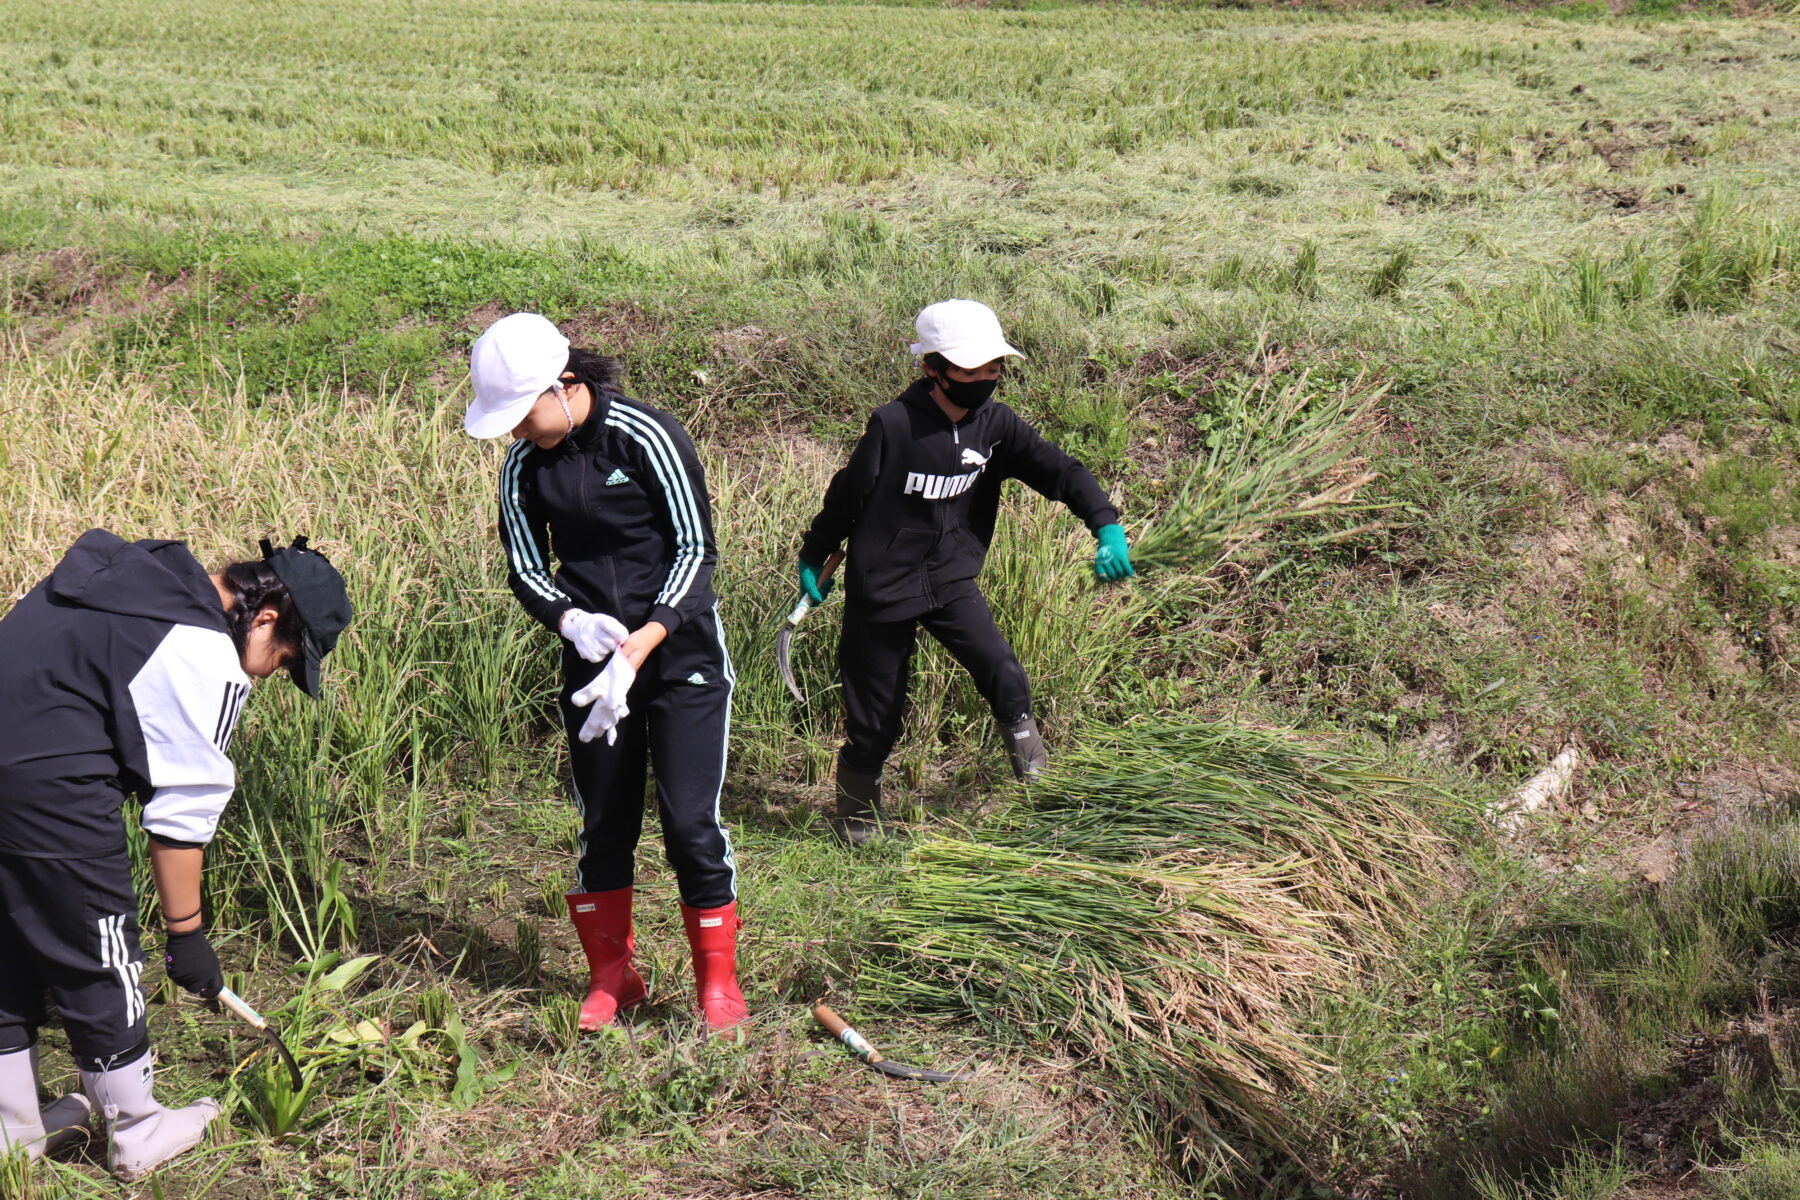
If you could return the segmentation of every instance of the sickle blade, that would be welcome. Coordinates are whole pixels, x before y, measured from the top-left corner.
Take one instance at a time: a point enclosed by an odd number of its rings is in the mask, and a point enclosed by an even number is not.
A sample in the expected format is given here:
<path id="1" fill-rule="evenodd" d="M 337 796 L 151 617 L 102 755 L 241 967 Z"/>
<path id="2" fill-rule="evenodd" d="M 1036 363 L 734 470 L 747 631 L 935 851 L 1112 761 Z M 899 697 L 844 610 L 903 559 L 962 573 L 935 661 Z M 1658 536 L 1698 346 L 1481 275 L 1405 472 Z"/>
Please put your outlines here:
<path id="1" fill-rule="evenodd" d="M 260 1033 L 272 1044 L 287 1067 L 296 1094 L 302 1093 L 305 1087 L 304 1080 L 297 1064 L 274 1025 L 265 1018 L 229 988 L 221 988 L 215 998 L 223 1007 Z"/>
<path id="2" fill-rule="evenodd" d="M 868 1064 L 881 1073 L 895 1078 L 916 1081 L 943 1083 L 963 1082 L 973 1078 L 973 1072 L 955 1072 L 947 1073 L 918 1068 L 884 1058 Z"/>
<path id="3" fill-rule="evenodd" d="M 804 705 L 807 701 L 798 686 L 791 664 L 791 644 L 795 626 L 790 624 L 784 626 L 777 635 L 777 650 L 778 664 L 781 676 L 788 690 L 797 702 Z"/>
<path id="4" fill-rule="evenodd" d="M 266 1025 L 263 1032 L 268 1041 L 272 1043 L 289 1072 L 295 1094 L 299 1095 L 305 1091 L 304 1079 L 298 1066 L 285 1043 L 272 1023 Z"/>

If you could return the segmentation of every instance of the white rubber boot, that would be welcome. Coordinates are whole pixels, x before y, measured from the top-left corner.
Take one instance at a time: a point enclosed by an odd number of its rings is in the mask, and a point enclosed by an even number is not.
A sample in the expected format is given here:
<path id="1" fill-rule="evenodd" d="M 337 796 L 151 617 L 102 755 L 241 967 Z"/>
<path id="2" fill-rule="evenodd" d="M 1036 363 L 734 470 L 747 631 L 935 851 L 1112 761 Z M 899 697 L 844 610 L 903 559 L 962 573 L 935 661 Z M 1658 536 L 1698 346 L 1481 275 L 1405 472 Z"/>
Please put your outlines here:
<path id="1" fill-rule="evenodd" d="M 197 1145 L 204 1139 L 209 1123 L 223 1111 L 215 1101 L 206 1097 L 180 1109 L 167 1109 L 153 1099 L 154 1069 L 149 1050 L 132 1063 L 102 1071 L 80 1071 L 85 1092 L 104 1117 L 109 1134 L 108 1165 L 114 1176 L 126 1182 L 142 1178 L 160 1165 Z"/>
<path id="2" fill-rule="evenodd" d="M 30 1159 L 53 1152 L 87 1135 L 91 1106 L 84 1096 L 71 1093 L 40 1109 L 38 1103 L 37 1048 L 33 1046 L 27 1050 L 0 1055 L 0 1153 L 23 1147 Z"/>

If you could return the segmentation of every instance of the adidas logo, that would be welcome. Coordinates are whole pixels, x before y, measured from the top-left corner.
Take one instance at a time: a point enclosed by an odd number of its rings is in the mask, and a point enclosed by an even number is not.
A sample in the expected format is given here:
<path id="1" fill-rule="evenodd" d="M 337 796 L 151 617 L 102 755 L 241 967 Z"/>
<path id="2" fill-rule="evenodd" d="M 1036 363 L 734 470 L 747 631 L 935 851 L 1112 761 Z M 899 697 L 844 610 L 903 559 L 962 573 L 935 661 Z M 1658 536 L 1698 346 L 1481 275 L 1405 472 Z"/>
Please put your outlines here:
<path id="1" fill-rule="evenodd" d="M 699 672 L 693 672 L 687 679 L 688 683 L 696 685 L 704 685 L 707 681 L 704 675 Z"/>
<path id="2" fill-rule="evenodd" d="M 615 468 L 609 476 L 604 481 L 605 486 L 615 486 L 629 482 L 629 477 L 624 473 L 622 469 Z"/>

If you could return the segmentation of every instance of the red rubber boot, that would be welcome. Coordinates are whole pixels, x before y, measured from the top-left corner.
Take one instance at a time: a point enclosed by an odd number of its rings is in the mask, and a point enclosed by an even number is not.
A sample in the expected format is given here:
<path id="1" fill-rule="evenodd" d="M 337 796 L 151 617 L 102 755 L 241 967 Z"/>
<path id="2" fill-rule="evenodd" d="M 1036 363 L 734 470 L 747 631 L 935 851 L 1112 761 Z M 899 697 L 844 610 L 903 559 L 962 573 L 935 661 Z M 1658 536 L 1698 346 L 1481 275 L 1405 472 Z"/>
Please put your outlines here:
<path id="1" fill-rule="evenodd" d="M 567 895 L 568 909 L 590 968 L 589 991 L 580 1013 L 579 1029 L 594 1032 L 614 1022 L 618 1009 L 642 1003 L 647 997 L 646 985 L 631 963 L 635 942 L 632 930 L 632 887 L 608 891 Z"/>
<path id="2" fill-rule="evenodd" d="M 737 933 L 742 924 L 735 902 L 713 909 L 699 909 L 681 905 L 694 965 L 698 1001 L 711 1033 L 716 1034 L 732 1029 L 748 1018 L 748 1010 L 737 980 L 735 956 Z"/>

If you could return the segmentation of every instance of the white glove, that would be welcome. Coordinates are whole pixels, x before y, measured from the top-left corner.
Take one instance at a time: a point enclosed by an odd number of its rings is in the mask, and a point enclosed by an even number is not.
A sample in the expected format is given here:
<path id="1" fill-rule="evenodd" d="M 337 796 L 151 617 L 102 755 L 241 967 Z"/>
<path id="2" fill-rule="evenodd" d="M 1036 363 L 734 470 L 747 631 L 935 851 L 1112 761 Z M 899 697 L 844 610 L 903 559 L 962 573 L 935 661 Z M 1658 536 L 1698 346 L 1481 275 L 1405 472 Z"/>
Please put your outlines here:
<path id="1" fill-rule="evenodd" d="M 599 663 L 626 640 L 628 632 L 620 622 L 609 615 L 576 609 L 566 611 L 559 624 L 559 631 L 563 637 L 571 642 L 579 655 L 590 663 Z"/>
<path id="2" fill-rule="evenodd" d="M 616 743 L 618 725 L 630 714 L 626 696 L 635 680 L 636 670 L 623 653 L 614 653 L 599 674 L 588 684 L 572 696 L 572 702 L 578 707 L 592 707 L 578 734 L 579 740 L 586 744 L 604 732 L 608 745 Z"/>

